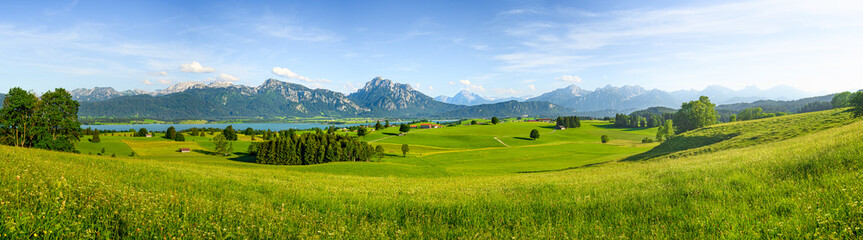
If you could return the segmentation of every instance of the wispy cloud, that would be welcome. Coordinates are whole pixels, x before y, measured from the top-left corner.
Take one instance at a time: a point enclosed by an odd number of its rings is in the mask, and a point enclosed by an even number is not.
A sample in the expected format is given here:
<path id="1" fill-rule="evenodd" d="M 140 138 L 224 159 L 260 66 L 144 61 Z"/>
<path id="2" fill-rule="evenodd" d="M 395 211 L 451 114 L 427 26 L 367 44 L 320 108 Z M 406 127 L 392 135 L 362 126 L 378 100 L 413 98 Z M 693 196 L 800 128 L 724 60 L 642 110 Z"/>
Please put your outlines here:
<path id="1" fill-rule="evenodd" d="M 582 82 L 582 79 L 580 77 L 573 75 L 562 75 L 564 76 L 555 77 L 555 80 L 564 81 L 562 82 L 578 83 Z"/>
<path id="2" fill-rule="evenodd" d="M 322 42 L 339 41 L 340 37 L 337 33 L 316 27 L 302 25 L 288 18 L 270 13 L 266 13 L 259 17 L 253 18 L 243 19 L 244 24 L 261 33 L 263 33 L 273 37 L 296 41 L 315 42 Z"/>
<path id="3" fill-rule="evenodd" d="M 295 79 L 302 80 L 309 83 L 314 83 L 331 82 L 330 80 L 326 79 L 311 79 L 307 77 L 299 75 L 287 68 L 281 67 L 273 67 L 272 72 L 273 74 L 284 77 L 292 79 Z M 320 87 L 320 84 L 316 85 Z"/>
<path id="4" fill-rule="evenodd" d="M 508 22 L 502 32 L 517 41 L 521 45 L 510 52 L 497 54 L 492 58 L 501 62 L 500 70 L 523 72 L 568 72 L 602 66 L 675 59 L 681 56 L 699 56 L 703 59 L 712 59 L 715 54 L 741 56 L 759 54 L 763 58 L 781 59 L 782 54 L 800 49 L 793 47 L 784 49 L 770 48 L 779 52 L 762 51 L 762 45 L 792 41 L 801 46 L 809 43 L 822 46 L 836 39 L 822 35 L 804 35 L 808 32 L 835 31 L 845 28 L 858 28 L 863 25 L 863 2 L 853 1 L 831 1 L 819 5 L 804 1 L 782 1 L 758 0 L 707 5 L 678 7 L 658 9 L 640 9 L 620 11 L 591 12 L 575 9 L 558 8 L 553 11 L 539 11 L 516 9 L 502 12 L 498 15 L 512 15 L 542 13 L 552 15 L 546 18 L 533 18 L 514 23 Z M 575 15 L 586 17 L 573 21 L 570 17 Z"/>
<path id="5" fill-rule="evenodd" d="M 240 79 L 236 77 L 228 74 L 222 73 L 220 73 L 220 74 L 216 76 L 216 80 L 220 81 L 231 82 L 235 82 L 239 80 Z"/>

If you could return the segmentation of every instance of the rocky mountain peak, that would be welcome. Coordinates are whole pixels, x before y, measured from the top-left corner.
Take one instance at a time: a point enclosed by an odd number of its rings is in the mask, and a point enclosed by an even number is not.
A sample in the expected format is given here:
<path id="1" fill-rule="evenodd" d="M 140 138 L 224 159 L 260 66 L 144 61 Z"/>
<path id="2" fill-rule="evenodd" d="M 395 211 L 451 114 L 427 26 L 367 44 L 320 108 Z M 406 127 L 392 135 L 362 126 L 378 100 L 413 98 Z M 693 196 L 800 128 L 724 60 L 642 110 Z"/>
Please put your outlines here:
<path id="1" fill-rule="evenodd" d="M 278 79 L 269 78 L 271 79 L 268 79 L 257 88 L 262 88 L 275 87 L 280 86 L 285 83 L 285 82 L 277 80 Z"/>
<path id="2" fill-rule="evenodd" d="M 580 96 L 585 94 L 585 90 L 584 90 L 581 88 L 574 84 L 570 85 L 563 89 L 575 96 Z"/>

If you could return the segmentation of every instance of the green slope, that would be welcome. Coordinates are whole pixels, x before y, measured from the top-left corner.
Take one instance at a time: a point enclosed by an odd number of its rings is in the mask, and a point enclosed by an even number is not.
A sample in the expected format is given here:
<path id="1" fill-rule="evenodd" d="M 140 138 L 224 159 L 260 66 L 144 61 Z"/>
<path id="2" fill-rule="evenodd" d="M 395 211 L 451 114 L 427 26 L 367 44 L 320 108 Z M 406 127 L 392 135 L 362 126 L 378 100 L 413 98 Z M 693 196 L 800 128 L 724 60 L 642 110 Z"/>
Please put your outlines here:
<path id="1" fill-rule="evenodd" d="M 7 238 L 47 237 L 55 239 L 78 238 L 175 238 L 192 239 L 233 238 L 436 238 L 500 239 L 505 238 L 647 238 L 728 239 L 751 238 L 858 238 L 863 232 L 863 194 L 859 184 L 863 178 L 863 122 L 849 119 L 845 112 L 828 111 L 803 115 L 739 123 L 739 136 L 751 134 L 753 140 L 729 138 L 712 144 L 718 147 L 708 151 L 696 151 L 645 161 L 622 161 L 564 171 L 445 177 L 378 177 L 298 171 L 293 167 L 258 165 L 234 161 L 203 160 L 186 161 L 162 159 L 94 157 L 0 146 L 0 237 Z M 797 117 L 816 127 L 801 134 L 783 134 L 781 121 L 795 122 Z M 339 172 L 345 165 L 363 172 L 362 164 L 343 163 L 322 165 Z M 771 136 L 769 141 L 758 141 L 758 136 Z M 712 137 L 707 131 L 695 134 Z"/>

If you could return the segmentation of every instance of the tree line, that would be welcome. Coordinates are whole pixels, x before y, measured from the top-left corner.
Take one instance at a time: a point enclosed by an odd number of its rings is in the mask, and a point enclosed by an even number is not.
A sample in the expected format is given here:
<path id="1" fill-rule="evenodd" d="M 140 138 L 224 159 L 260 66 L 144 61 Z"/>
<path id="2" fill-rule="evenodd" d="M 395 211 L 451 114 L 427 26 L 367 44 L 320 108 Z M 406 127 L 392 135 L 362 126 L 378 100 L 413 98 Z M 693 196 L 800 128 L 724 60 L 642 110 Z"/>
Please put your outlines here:
<path id="1" fill-rule="evenodd" d="M 576 128 L 581 127 L 580 119 L 576 116 L 560 116 L 556 118 L 556 123 L 558 126 L 562 126 L 568 128 Z"/>
<path id="2" fill-rule="evenodd" d="M 378 154 L 370 145 L 353 137 L 318 132 L 314 133 L 305 133 L 299 136 L 295 135 L 259 143 L 250 146 L 249 152 L 256 156 L 256 162 L 264 164 L 289 165 L 307 165 L 334 162 L 361 161 L 369 161 Z"/>
<path id="3" fill-rule="evenodd" d="M 670 114 L 662 114 L 664 115 L 653 114 L 639 115 L 634 113 L 629 115 L 623 114 L 618 114 L 613 118 L 614 123 L 611 127 L 620 128 L 648 128 L 657 127 L 664 124 L 665 120 L 669 120 L 674 115 Z"/>
<path id="4" fill-rule="evenodd" d="M 77 152 L 74 145 L 80 140 L 82 131 L 78 118 L 79 103 L 72 99 L 71 95 L 63 88 L 57 88 L 53 91 L 49 91 L 39 97 L 32 93 L 17 87 L 11 89 L 3 101 L 3 106 L 0 110 L 0 143 L 12 146 L 34 148 L 68 152 Z"/>

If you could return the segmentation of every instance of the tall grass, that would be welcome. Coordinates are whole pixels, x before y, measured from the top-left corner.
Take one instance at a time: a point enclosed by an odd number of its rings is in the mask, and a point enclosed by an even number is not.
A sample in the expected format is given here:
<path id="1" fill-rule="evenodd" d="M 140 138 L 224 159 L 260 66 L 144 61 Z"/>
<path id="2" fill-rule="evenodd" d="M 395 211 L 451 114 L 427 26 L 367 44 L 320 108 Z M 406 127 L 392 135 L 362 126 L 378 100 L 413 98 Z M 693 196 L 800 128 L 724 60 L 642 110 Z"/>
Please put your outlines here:
<path id="1" fill-rule="evenodd" d="M 674 158 L 660 158 L 653 161 L 619 162 L 561 172 L 432 178 L 372 177 L 294 171 L 290 168 L 212 162 L 208 163 L 86 156 L 0 146 L 0 238 L 44 237 L 54 239 L 83 238 L 324 238 L 463 238 L 467 239 L 538 238 L 728 238 L 859 238 L 863 231 L 863 189 L 859 186 L 863 176 L 863 122 L 854 122 L 797 135 L 786 139 L 732 147 Z M 757 131 L 767 133 L 780 130 L 768 126 Z"/>

